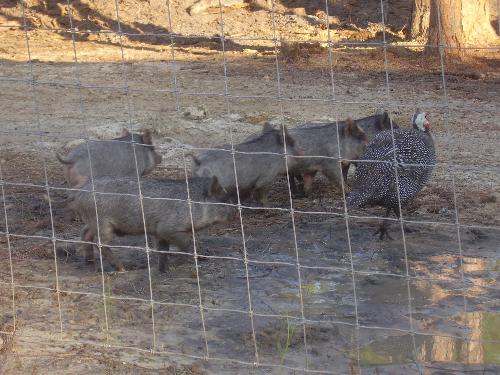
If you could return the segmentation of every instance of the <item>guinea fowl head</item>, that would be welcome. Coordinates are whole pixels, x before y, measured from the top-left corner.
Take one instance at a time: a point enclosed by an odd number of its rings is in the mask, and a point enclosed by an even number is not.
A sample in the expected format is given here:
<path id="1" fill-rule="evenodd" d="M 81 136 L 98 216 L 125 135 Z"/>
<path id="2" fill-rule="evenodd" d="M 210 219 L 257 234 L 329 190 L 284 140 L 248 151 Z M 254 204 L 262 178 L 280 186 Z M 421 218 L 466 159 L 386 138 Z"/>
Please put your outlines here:
<path id="1" fill-rule="evenodd" d="M 421 112 L 417 109 L 416 113 L 413 115 L 412 120 L 412 124 L 415 129 L 425 132 L 429 132 L 431 125 L 430 121 L 427 119 L 427 115 L 425 112 Z"/>

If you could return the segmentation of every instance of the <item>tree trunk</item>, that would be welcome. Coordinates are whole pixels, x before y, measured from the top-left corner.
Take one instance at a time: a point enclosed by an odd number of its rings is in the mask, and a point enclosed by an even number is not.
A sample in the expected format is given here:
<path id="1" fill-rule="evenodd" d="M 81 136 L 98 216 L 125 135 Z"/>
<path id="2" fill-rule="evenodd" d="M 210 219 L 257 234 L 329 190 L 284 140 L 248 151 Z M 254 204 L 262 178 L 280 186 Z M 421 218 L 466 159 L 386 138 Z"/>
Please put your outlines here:
<path id="1" fill-rule="evenodd" d="M 431 0 L 414 0 L 412 12 L 412 16 L 411 25 L 410 31 L 411 39 L 424 43 L 426 43 L 428 38 L 429 27 L 430 13 L 430 6 Z"/>
<path id="2" fill-rule="evenodd" d="M 490 22 L 488 0 L 415 0 L 411 26 L 411 38 L 426 44 L 426 52 L 431 53 L 439 52 L 437 46 L 442 45 L 446 56 L 453 56 L 462 57 L 473 52 L 475 47 L 491 47 L 498 46 L 500 42 L 499 38 Z"/>
<path id="3" fill-rule="evenodd" d="M 486 0 L 431 0 L 428 40 L 426 48 L 426 52 L 431 54 L 439 51 L 437 47 L 440 45 L 444 46 L 444 52 L 446 56 L 454 56 L 463 57 L 462 47 L 466 44 L 468 35 L 464 33 L 463 26 L 463 21 L 468 17 L 473 15 L 462 14 L 462 2 L 486 2 Z"/>

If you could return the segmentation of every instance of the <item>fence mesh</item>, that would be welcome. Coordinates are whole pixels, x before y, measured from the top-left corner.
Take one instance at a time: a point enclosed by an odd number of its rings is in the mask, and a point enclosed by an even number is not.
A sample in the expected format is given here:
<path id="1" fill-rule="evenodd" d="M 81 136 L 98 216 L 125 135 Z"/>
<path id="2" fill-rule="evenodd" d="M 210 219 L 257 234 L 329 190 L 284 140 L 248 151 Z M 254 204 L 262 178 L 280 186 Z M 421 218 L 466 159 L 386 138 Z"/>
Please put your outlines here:
<path id="1" fill-rule="evenodd" d="M 494 146 L 475 150 L 478 155 L 485 154 L 486 163 L 458 156 L 456 118 L 468 111 L 490 116 L 492 141 L 498 133 L 498 107 L 490 102 L 458 100 L 450 95 L 445 62 L 445 49 L 456 48 L 440 41 L 438 65 L 437 96 L 426 93 L 418 103 L 398 98 L 402 72 L 394 83 L 391 78 L 391 51 L 426 47 L 415 43 L 394 42 L 387 37 L 389 2 L 380 1 L 380 39 L 372 41 L 337 40 L 330 21 L 333 2 L 324 0 L 325 19 L 317 18 L 328 38 L 295 39 L 280 34 L 281 15 L 274 0 L 267 1 L 271 37 L 229 36 L 225 29 L 227 7 L 223 0 L 209 3 L 217 12 L 213 36 L 176 34 L 176 3 L 165 1 L 164 32 L 134 32 L 120 20 L 122 2 L 114 0 L 116 30 L 79 30 L 74 23 L 74 1 L 58 4 L 67 18 L 68 28 L 36 26 L 26 14 L 27 2 L 19 2 L 21 24 L 0 27 L 23 31 L 26 54 L 25 76 L 13 74 L 9 65 L 0 76 L 0 84 L 12 90 L 12 85 L 28 88 L 19 93 L 27 124 L 3 129 L 0 180 L 3 201 L 1 299 L 0 334 L 7 340 L 31 343 L 34 350 L 59 343 L 130 351 L 140 356 L 142 366 L 153 353 L 153 367 L 197 361 L 214 373 L 241 373 L 245 371 L 336 374 L 381 373 L 395 365 L 396 371 L 424 374 L 431 369 L 461 370 L 479 364 L 484 371 L 498 371 L 500 342 L 498 328 L 498 243 L 500 226 L 493 207 L 497 202 L 499 169 Z M 276 123 L 288 125 L 292 112 L 318 104 L 336 128 L 336 156 L 314 155 L 337 166 L 340 177 L 345 163 L 374 161 L 345 157 L 341 142 L 345 113 L 354 108 L 384 108 L 394 115 L 406 114 L 419 106 L 439 119 L 434 134 L 438 159 L 435 164 L 405 164 L 405 168 L 434 167 L 433 177 L 418 198 L 421 205 L 433 194 L 438 197 L 429 211 L 412 210 L 408 215 L 397 191 L 399 218 L 381 216 L 379 209 L 351 210 L 346 203 L 349 188 L 342 177 L 336 193 L 323 185 L 305 198 L 297 198 L 293 189 L 296 177 L 291 163 L 313 157 L 294 153 L 285 127 L 279 127 L 284 152 L 242 150 L 238 145 L 255 130 L 242 132 L 238 105 L 252 101 L 274 109 Z M 155 138 L 155 149 L 164 157 L 156 177 L 174 176 L 185 185 L 185 197 L 152 195 L 147 186 L 152 177 L 143 176 L 141 141 L 97 139 L 92 107 L 104 98 L 92 93 L 118 94 L 124 100 L 120 120 L 128 129 L 139 131 L 138 116 L 145 105 L 168 98 L 169 110 L 157 106 L 149 112 L 182 114 L 191 103 L 205 102 L 219 112 L 227 137 L 211 137 L 203 122 L 190 121 L 198 131 L 189 145 L 183 132 L 192 132 L 193 126 L 180 123 L 174 133 Z M 189 155 L 206 155 L 212 152 L 231 156 L 231 173 L 235 181 L 234 201 L 208 202 L 191 195 L 196 189 Z M 326 95 L 290 94 L 290 90 L 303 90 L 301 84 L 284 84 L 284 75 L 292 75 L 289 62 L 280 57 L 284 48 L 295 43 L 321 44 L 328 56 L 319 76 L 328 89 Z M 134 163 L 133 190 L 126 192 L 101 191 L 102 181 L 95 174 L 95 144 L 130 144 Z M 335 68 L 342 50 L 368 49 L 382 51 L 381 82 L 375 89 L 381 94 L 373 100 L 346 94 L 345 84 L 364 84 L 354 68 L 349 76 Z M 238 166 L 246 156 L 283 162 L 285 173 L 273 187 L 270 205 L 255 205 L 241 187 L 247 171 Z M 82 35 L 111 35 L 118 50 L 119 69 L 110 73 L 113 82 L 88 79 L 87 65 L 78 57 Z M 83 186 L 64 185 L 54 155 L 54 143 L 69 142 L 82 138 L 89 162 L 89 181 Z M 149 82 L 138 83 L 131 62 L 127 60 L 128 40 L 147 36 L 162 38 L 168 73 L 154 63 Z M 244 72 L 248 65 L 235 69 L 234 43 L 263 43 L 270 47 L 261 57 L 275 77 L 262 79 L 275 88 L 258 95 Z M 72 69 L 46 74 L 38 72 L 40 61 L 33 57 L 33 45 L 44 32 L 67 36 Z M 189 79 L 180 77 L 189 69 L 200 69 L 185 62 L 184 47 L 199 39 L 218 43 L 217 58 L 203 64 L 220 67 L 219 90 L 208 90 L 202 80 L 215 70 L 203 71 L 189 87 Z M 151 227 L 151 201 L 159 207 L 172 207 L 161 214 L 174 223 L 179 206 L 188 217 L 189 249 L 163 247 Z M 141 236 L 134 228 L 135 241 L 110 241 L 108 214 L 103 206 L 137 199 Z M 63 196 L 91 194 L 96 225 L 94 236 L 90 236 L 88 223 L 79 234 L 78 222 L 63 222 L 59 199 Z M 64 100 L 64 91 L 50 97 L 52 90 L 74 91 L 77 107 L 64 130 L 50 127 L 51 101 Z M 219 208 L 237 211 L 234 221 L 202 230 L 198 222 Z M 391 221 L 396 241 L 375 241 L 370 235 L 376 220 Z M 91 247 L 99 254 L 95 272 L 84 263 L 80 254 L 60 249 Z M 165 275 L 155 270 L 155 260 L 165 255 L 169 258 L 180 257 L 189 266 L 169 266 Z M 108 264 L 110 248 L 117 258 L 127 257 L 126 273 L 114 273 Z M 489 194 L 470 198 L 471 176 L 483 175 L 481 189 Z M 393 166 L 398 165 L 395 126 L 391 116 Z M 25 302 L 37 294 L 39 301 L 31 313 Z M 470 49 L 498 51 L 499 46 L 465 46 Z M 44 259 L 35 257 L 39 249 L 51 249 Z M 405 233 L 407 224 L 418 226 L 417 233 Z M 9 155 L 31 155 L 28 163 Z M 244 77 L 236 88 L 232 81 L 240 73 Z M 264 173 L 273 165 L 253 165 Z M 30 226 L 30 215 L 35 217 L 35 231 Z M 400 170 L 394 167 L 397 187 Z M 36 205 L 28 200 L 37 195 Z M 230 144 L 218 146 L 227 138 Z"/>

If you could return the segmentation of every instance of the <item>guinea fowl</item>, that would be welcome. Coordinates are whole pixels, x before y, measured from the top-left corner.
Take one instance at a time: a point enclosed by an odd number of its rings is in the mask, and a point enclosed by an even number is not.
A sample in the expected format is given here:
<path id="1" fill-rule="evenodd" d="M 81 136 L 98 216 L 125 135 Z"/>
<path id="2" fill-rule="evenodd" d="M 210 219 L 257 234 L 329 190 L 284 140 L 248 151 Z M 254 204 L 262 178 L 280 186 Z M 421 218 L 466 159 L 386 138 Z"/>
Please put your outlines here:
<path id="1" fill-rule="evenodd" d="M 426 117 L 426 113 L 417 111 L 412 118 L 413 129 L 394 129 L 394 140 L 390 130 L 382 131 L 371 140 L 360 160 L 371 160 L 366 162 L 358 162 L 357 164 L 351 193 L 347 196 L 347 206 L 351 208 L 381 206 L 386 208 L 385 217 L 388 217 L 393 209 L 398 219 L 401 215 L 400 208 L 406 206 L 424 186 L 429 179 L 436 161 L 434 144 L 430 131 L 430 123 Z M 385 234 L 390 240 L 391 238 L 387 230 L 389 220 L 383 220 L 379 228 L 374 234 L 380 234 L 382 240 Z M 400 201 L 396 188 L 396 178 L 395 169 L 397 173 Z"/>

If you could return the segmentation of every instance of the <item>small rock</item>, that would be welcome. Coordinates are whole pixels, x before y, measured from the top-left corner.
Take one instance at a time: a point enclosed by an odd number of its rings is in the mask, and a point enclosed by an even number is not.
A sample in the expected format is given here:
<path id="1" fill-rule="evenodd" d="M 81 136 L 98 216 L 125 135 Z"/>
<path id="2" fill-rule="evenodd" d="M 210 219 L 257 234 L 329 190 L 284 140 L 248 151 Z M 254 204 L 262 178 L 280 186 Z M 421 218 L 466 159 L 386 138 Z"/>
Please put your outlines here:
<path id="1" fill-rule="evenodd" d="M 267 121 L 270 125 L 274 126 L 278 126 L 282 124 L 283 124 L 283 120 L 279 118 L 272 118 Z"/>
<path id="2" fill-rule="evenodd" d="M 254 49 L 244 48 L 246 49 L 243 49 L 242 53 L 246 55 L 253 55 L 258 54 L 258 51 Z"/>
<path id="3" fill-rule="evenodd" d="M 498 199 L 496 194 L 487 194 L 489 195 L 484 195 L 480 197 L 479 202 L 483 204 L 486 203 L 495 203 L 499 200 Z"/>
<path id="4" fill-rule="evenodd" d="M 22 24 L 20 21 L 13 19 L 6 18 L 8 17 L 6 16 L 0 15 L 0 24 L 11 27 L 11 29 L 17 29 L 17 28 L 22 26 Z"/>
<path id="5" fill-rule="evenodd" d="M 88 135 L 92 138 L 94 137 L 100 139 L 111 139 L 120 136 L 124 127 L 128 128 L 128 130 L 133 131 L 133 127 L 129 127 L 128 125 L 112 122 L 114 123 L 109 123 L 93 127 L 90 127 Z"/>
<path id="6" fill-rule="evenodd" d="M 70 141 L 66 143 L 63 147 L 66 149 L 71 149 L 79 145 L 84 143 L 86 141 L 83 139 L 77 139 Z"/>
<path id="7" fill-rule="evenodd" d="M 379 278 L 374 275 L 369 275 L 361 282 L 365 285 L 375 285 L 380 284 L 380 282 Z"/>
<path id="8" fill-rule="evenodd" d="M 307 15 L 306 11 L 304 7 L 296 7 L 298 8 L 293 8 L 293 10 L 292 10 L 295 15 L 300 16 L 305 16 Z"/>
<path id="9" fill-rule="evenodd" d="M 64 243 L 66 244 L 58 245 L 56 248 L 56 252 L 57 256 L 61 257 L 74 256 L 76 255 L 76 248 L 70 244 Z"/>
<path id="10" fill-rule="evenodd" d="M 207 113 L 204 107 L 187 107 L 184 112 L 183 114 L 185 118 L 192 120 L 199 120 L 203 119 L 207 117 Z"/>
<path id="11" fill-rule="evenodd" d="M 480 230 L 476 228 L 474 228 L 470 230 L 470 234 L 477 240 L 478 240 L 482 239 L 486 237 L 483 231 Z"/>
<path id="12" fill-rule="evenodd" d="M 332 24 L 337 25 L 341 24 L 341 21 L 339 17 L 335 16 L 329 16 L 328 19 L 329 23 Z"/>
<path id="13" fill-rule="evenodd" d="M 318 10 L 315 14 L 316 17 L 320 19 L 325 20 L 327 16 L 326 12 L 322 10 Z"/>
<path id="14" fill-rule="evenodd" d="M 466 74 L 467 77 L 475 80 L 479 80 L 481 77 L 481 73 L 477 71 L 471 71 L 467 73 Z"/>
<path id="15" fill-rule="evenodd" d="M 231 114 L 227 114 L 225 117 L 233 121 L 239 121 L 243 119 L 243 116 L 239 115 L 241 114 L 233 113 L 229 113 Z"/>

